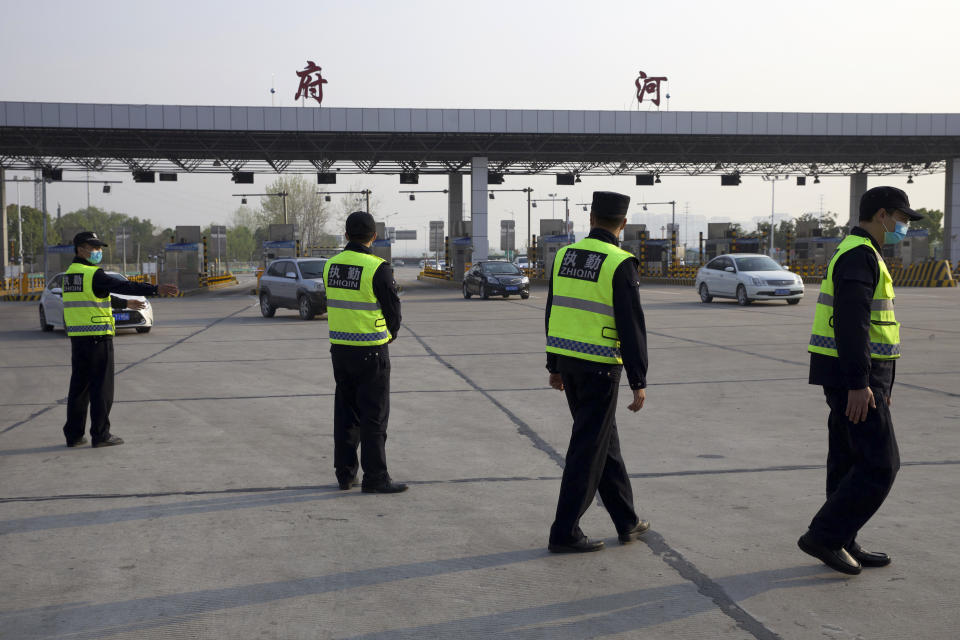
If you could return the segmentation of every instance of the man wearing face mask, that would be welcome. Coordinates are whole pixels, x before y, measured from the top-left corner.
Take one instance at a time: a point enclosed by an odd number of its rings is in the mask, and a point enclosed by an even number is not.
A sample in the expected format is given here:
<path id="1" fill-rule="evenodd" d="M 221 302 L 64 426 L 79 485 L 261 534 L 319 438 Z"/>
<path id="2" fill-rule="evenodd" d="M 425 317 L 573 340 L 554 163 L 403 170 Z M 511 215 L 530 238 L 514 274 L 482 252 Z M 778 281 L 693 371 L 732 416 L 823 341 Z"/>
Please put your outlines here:
<path id="1" fill-rule="evenodd" d="M 899 323 L 895 319 L 893 281 L 881 255 L 881 246 L 900 242 L 906 234 L 908 222 L 923 219 L 910 207 L 907 195 L 901 190 L 883 185 L 869 190 L 860 198 L 859 223 L 839 245 L 829 265 L 819 293 L 809 347 L 811 358 L 809 382 L 823 387 L 829 409 L 826 501 L 813 519 L 807 532 L 797 541 L 800 548 L 839 572 L 855 575 L 864 567 L 882 567 L 892 562 L 888 554 L 864 550 L 856 540 L 858 532 L 880 507 L 890 490 L 901 463 L 890 412 L 896 360 L 900 357 Z"/>
<path id="2" fill-rule="evenodd" d="M 75 447 L 88 442 L 84 436 L 88 406 L 91 419 L 90 433 L 93 448 L 123 444 L 123 439 L 110 433 L 109 414 L 113 400 L 114 355 L 113 350 L 114 320 L 112 309 L 140 309 L 146 307 L 141 301 L 112 297 L 111 293 L 142 296 L 175 295 L 178 291 L 176 286 L 171 284 L 155 285 L 132 282 L 106 274 L 98 265 L 102 259 L 102 247 L 108 246 L 92 232 L 80 232 L 74 238 L 75 258 L 63 276 L 63 300 L 65 329 L 71 340 L 71 359 L 72 369 L 67 408 L 67 420 L 63 430 L 68 447 Z"/>

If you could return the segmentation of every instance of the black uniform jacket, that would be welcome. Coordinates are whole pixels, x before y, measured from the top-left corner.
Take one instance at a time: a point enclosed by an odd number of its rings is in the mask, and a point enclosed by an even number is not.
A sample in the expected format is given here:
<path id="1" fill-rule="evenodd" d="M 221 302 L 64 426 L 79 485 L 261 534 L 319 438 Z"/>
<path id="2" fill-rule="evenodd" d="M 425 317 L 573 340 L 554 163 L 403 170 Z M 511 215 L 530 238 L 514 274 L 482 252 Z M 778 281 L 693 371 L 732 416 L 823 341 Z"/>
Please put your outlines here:
<path id="1" fill-rule="evenodd" d="M 874 293 L 880 277 L 880 269 L 877 255 L 870 247 L 860 246 L 845 252 L 835 263 L 833 272 L 834 294 L 834 328 L 839 358 L 811 352 L 809 376 L 809 383 L 829 387 L 851 390 L 863 389 L 870 385 L 888 388 L 892 385 L 895 374 L 895 360 L 872 360 L 869 349 L 870 309 Z M 850 234 L 870 239 L 872 245 L 879 252 L 881 248 L 867 231 L 859 227 L 854 227 Z"/>
<path id="2" fill-rule="evenodd" d="M 141 296 L 158 296 L 158 286 L 146 283 L 137 283 L 109 275 L 100 267 L 94 274 L 92 278 L 93 294 L 100 298 L 106 297 L 110 294 L 115 294 Z M 122 309 L 127 308 L 127 299 L 111 297 L 111 304 L 112 308 Z M 72 262 L 90 266 L 97 266 L 87 260 L 76 255 Z"/>
<path id="3" fill-rule="evenodd" d="M 639 292 L 640 281 L 636 260 L 624 260 L 615 271 L 612 284 L 614 313 L 624 368 L 627 374 L 630 388 L 635 390 L 645 388 L 648 363 L 645 323 Z M 549 373 L 559 373 L 563 371 L 593 371 L 605 373 L 620 366 L 589 361 L 547 352 L 547 367 Z M 601 228 L 593 228 L 588 237 L 618 246 L 618 238 L 611 233 Z M 551 277 L 549 285 L 545 322 L 545 329 L 548 334 L 553 294 L 553 280 Z"/>
<path id="4" fill-rule="evenodd" d="M 396 339 L 401 325 L 401 306 L 397 291 L 392 266 L 385 261 L 375 271 L 372 281 L 373 292 L 379 303 L 386 322 L 386 326 L 392 336 L 391 342 Z M 335 344 L 331 344 L 331 353 L 337 353 L 341 355 L 351 354 L 355 356 L 370 352 L 387 351 L 387 345 L 365 346 L 355 346 Z M 372 254 L 371 249 L 362 244 L 354 242 L 349 242 L 343 251 L 354 251 L 359 253 Z"/>

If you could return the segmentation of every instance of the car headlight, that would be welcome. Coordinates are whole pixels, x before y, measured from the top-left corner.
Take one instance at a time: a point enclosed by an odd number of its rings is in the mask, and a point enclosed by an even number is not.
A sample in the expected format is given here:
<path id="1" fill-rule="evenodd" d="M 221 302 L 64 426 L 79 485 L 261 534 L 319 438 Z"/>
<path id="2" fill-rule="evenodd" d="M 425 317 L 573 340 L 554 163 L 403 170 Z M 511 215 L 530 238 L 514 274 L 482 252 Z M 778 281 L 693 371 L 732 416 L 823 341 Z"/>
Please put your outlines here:
<path id="1" fill-rule="evenodd" d="M 798 284 L 802 285 L 803 283 L 803 281 L 801 277 L 799 276 L 795 276 L 795 280 L 796 284 Z"/>
<path id="2" fill-rule="evenodd" d="M 520 281 L 522 285 L 523 284 L 527 284 L 529 283 L 529 279 L 527 276 L 523 276 Z"/>
<path id="3" fill-rule="evenodd" d="M 488 283 L 495 284 L 499 284 L 499 282 L 495 277 L 491 276 L 487 276 L 487 279 Z"/>
<path id="4" fill-rule="evenodd" d="M 749 278 L 752 284 L 756 286 L 762 286 L 766 284 L 764 280 L 760 278 L 751 276 L 750 278 Z"/>

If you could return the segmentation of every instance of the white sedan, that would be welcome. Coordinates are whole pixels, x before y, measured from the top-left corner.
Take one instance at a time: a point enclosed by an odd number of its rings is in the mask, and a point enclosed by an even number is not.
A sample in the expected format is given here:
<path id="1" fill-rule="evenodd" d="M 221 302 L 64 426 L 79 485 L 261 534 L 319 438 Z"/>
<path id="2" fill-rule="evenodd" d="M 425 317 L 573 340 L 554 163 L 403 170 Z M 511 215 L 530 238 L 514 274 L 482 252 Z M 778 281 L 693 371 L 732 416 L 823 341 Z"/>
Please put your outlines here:
<path id="1" fill-rule="evenodd" d="M 64 273 L 60 273 L 51 278 L 41 295 L 39 309 L 39 318 L 40 326 L 43 331 L 50 331 L 64 328 L 63 315 L 62 282 Z M 115 329 L 135 328 L 138 333 L 146 333 L 150 331 L 154 323 L 154 316 L 152 306 L 145 297 L 116 294 L 109 295 L 129 300 L 139 300 L 146 304 L 145 308 L 137 310 L 129 309 L 114 309 Z M 106 272 L 112 276 L 127 280 L 122 274 L 115 272 Z"/>
<path id="2" fill-rule="evenodd" d="M 791 272 L 769 257 L 761 254 L 726 254 L 718 256 L 699 269 L 696 276 L 695 286 L 703 303 L 710 303 L 714 297 L 733 298 L 741 305 L 746 305 L 755 300 L 784 300 L 789 304 L 797 304 L 804 296 L 804 284 L 800 276 Z"/>

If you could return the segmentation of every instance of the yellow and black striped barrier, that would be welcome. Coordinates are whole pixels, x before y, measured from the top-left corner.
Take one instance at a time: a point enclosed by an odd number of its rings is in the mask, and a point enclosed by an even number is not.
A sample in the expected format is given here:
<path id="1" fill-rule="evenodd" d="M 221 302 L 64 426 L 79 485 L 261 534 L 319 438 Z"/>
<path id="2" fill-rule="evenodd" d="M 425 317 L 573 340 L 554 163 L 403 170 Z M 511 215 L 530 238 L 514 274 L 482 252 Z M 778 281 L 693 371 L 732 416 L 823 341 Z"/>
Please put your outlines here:
<path id="1" fill-rule="evenodd" d="M 893 280 L 894 286 L 909 287 L 957 287 L 957 282 L 952 275 L 950 262 L 945 260 L 911 264 L 906 267 L 894 267 L 890 269 Z"/>

